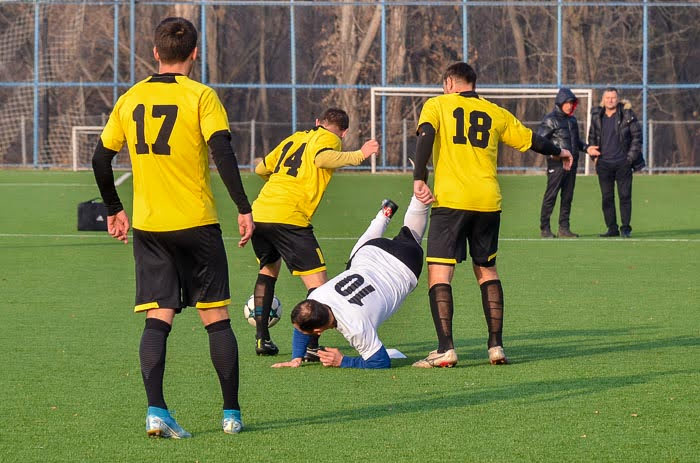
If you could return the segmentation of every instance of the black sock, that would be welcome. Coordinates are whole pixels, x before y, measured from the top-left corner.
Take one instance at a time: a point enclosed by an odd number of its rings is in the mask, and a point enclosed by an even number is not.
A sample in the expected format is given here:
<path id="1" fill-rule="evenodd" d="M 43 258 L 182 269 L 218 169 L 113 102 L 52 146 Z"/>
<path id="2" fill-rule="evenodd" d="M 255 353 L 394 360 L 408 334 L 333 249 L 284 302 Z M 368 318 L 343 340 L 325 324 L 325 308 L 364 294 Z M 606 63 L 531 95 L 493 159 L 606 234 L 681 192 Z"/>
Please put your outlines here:
<path id="1" fill-rule="evenodd" d="M 309 341 L 307 345 L 308 350 L 309 349 L 317 349 L 319 346 L 319 341 L 320 335 L 310 335 Z M 313 291 L 318 288 L 309 288 L 307 291 L 307 298 Z"/>
<path id="2" fill-rule="evenodd" d="M 270 340 L 269 329 L 269 319 L 274 296 L 275 286 L 277 278 L 259 273 L 254 290 L 255 317 L 256 325 L 256 339 Z"/>
<path id="3" fill-rule="evenodd" d="M 454 348 L 452 334 L 453 302 L 451 285 L 447 284 L 436 284 L 429 289 L 429 296 L 431 311 L 439 343 L 438 352 L 443 353 L 448 350 Z"/>
<path id="4" fill-rule="evenodd" d="M 488 347 L 502 346 L 502 330 L 503 320 L 504 300 L 502 286 L 500 280 L 489 280 L 480 285 L 482 297 L 482 303 L 485 317 L 489 333 L 488 343 Z"/>
<path id="5" fill-rule="evenodd" d="M 238 399 L 239 379 L 239 367 L 237 342 L 230 324 L 230 319 L 225 319 L 206 326 L 209 337 L 210 354 L 212 362 L 216 370 L 218 375 L 223 397 L 223 410 L 241 410 Z"/>
<path id="6" fill-rule="evenodd" d="M 163 380 L 166 356 L 166 348 L 167 338 L 171 329 L 171 325 L 159 319 L 153 318 L 146 318 L 145 325 L 140 344 L 139 353 L 142 376 L 148 400 L 148 406 L 157 407 L 167 409 L 163 394 Z"/>

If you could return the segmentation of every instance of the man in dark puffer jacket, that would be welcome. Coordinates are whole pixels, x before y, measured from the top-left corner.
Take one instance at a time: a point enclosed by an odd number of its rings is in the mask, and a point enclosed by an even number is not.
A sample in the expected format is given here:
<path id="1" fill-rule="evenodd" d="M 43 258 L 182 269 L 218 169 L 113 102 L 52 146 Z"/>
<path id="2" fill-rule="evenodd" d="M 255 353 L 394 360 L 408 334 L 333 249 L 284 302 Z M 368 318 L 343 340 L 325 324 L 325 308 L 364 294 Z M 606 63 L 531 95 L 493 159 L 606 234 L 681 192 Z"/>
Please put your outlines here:
<path id="1" fill-rule="evenodd" d="M 547 186 L 542 202 L 540 222 L 541 236 L 545 238 L 554 238 L 550 226 L 550 219 L 559 191 L 561 193 L 558 236 L 573 238 L 579 236 L 570 230 L 569 219 L 575 184 L 578 156 L 578 151 L 585 151 L 590 148 L 580 139 L 577 120 L 573 115 L 578 102 L 577 98 L 569 88 L 561 88 L 555 99 L 555 109 L 545 116 L 536 133 L 550 140 L 557 146 L 569 150 L 573 156 L 573 164 L 571 170 L 567 171 L 563 169 L 563 165 L 558 156 L 547 156 Z"/>
<path id="2" fill-rule="evenodd" d="M 588 140 L 591 145 L 596 145 L 590 156 L 594 156 L 602 197 L 602 208 L 607 230 L 600 237 L 621 236 L 629 239 L 632 229 L 630 225 L 631 213 L 632 172 L 640 170 L 646 165 L 642 153 L 642 129 L 628 101 L 618 102 L 618 91 L 610 86 L 604 91 L 600 107 L 593 110 L 592 119 Z M 615 205 L 615 182 L 617 185 L 620 205 L 621 227 L 618 228 Z"/>

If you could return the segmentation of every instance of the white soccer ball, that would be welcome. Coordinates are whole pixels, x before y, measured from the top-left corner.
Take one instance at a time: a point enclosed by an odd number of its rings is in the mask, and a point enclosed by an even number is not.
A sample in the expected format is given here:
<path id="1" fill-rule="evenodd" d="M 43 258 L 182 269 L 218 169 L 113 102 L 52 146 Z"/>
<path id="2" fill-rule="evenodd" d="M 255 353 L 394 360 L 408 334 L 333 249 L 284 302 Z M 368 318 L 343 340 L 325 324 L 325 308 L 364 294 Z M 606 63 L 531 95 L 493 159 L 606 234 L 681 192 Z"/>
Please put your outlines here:
<path id="1" fill-rule="evenodd" d="M 269 318 L 268 326 L 271 327 L 275 325 L 279 321 L 282 314 L 282 304 L 275 294 L 273 298 L 271 310 Z M 251 295 L 248 300 L 243 309 L 244 315 L 245 317 L 252 326 L 256 326 L 255 317 L 254 319 L 255 313 L 254 315 L 255 310 L 254 295 Z"/>

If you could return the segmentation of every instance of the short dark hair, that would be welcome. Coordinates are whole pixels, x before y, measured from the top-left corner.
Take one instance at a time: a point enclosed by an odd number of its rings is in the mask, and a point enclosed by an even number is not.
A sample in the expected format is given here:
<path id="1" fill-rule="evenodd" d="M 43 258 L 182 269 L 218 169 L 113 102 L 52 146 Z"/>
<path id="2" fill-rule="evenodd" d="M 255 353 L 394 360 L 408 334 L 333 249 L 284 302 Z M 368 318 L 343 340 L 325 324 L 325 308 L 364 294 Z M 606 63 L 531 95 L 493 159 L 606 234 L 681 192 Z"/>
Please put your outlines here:
<path id="1" fill-rule="evenodd" d="M 326 305 L 314 300 L 307 299 L 297 304 L 293 309 L 291 313 L 291 322 L 304 332 L 311 332 L 315 329 L 327 326 L 330 320 L 330 308 Z"/>
<path id="2" fill-rule="evenodd" d="M 322 123 L 323 122 L 337 126 L 341 131 L 346 130 L 349 126 L 349 117 L 347 113 L 343 110 L 338 108 L 328 108 L 323 114 L 320 119 Z"/>
<path id="3" fill-rule="evenodd" d="M 450 65 L 446 70 L 443 75 L 443 82 L 447 80 L 448 77 L 452 77 L 461 80 L 465 81 L 466 83 L 476 85 L 477 76 L 475 71 L 471 66 L 464 62 L 457 62 Z"/>
<path id="4" fill-rule="evenodd" d="M 154 37 L 154 44 L 161 61 L 167 64 L 185 62 L 195 48 L 197 44 L 198 33 L 194 25 L 186 19 L 179 17 L 169 17 L 165 19 L 156 27 Z"/>
<path id="5" fill-rule="evenodd" d="M 618 94 L 619 96 L 619 92 L 617 88 L 611 86 L 607 86 L 603 91 L 604 93 L 607 92 L 614 92 Z"/>

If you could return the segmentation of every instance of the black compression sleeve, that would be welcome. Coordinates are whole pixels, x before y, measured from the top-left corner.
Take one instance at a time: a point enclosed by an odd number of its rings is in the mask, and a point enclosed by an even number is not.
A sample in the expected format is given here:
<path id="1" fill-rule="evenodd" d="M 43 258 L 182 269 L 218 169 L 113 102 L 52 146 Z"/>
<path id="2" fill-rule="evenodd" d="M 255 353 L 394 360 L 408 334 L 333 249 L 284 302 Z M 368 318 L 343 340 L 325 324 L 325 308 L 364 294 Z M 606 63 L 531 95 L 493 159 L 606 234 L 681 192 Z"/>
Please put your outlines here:
<path id="1" fill-rule="evenodd" d="M 116 189 L 111 162 L 117 152 L 104 147 L 102 140 L 100 139 L 96 146 L 92 160 L 92 165 L 94 174 L 100 193 L 109 215 L 114 215 L 123 210 L 123 206 L 121 202 Z"/>
<path id="2" fill-rule="evenodd" d="M 533 132 L 532 137 L 531 150 L 547 156 L 556 156 L 561 153 L 561 149 L 555 145 L 549 140 Z"/>
<path id="3" fill-rule="evenodd" d="M 416 148 L 415 163 L 413 175 L 414 180 L 420 180 L 427 181 L 428 173 L 427 168 L 427 164 L 432 154 L 433 143 L 435 138 L 435 130 L 431 124 L 427 123 L 424 123 L 419 126 L 417 135 L 418 137 Z"/>
<path id="4" fill-rule="evenodd" d="M 227 131 L 220 131 L 213 134 L 208 142 L 211 153 L 220 175 L 232 199 L 236 205 L 240 214 L 247 214 L 251 212 L 251 207 L 243 187 L 237 161 L 230 142 L 231 134 Z"/>

